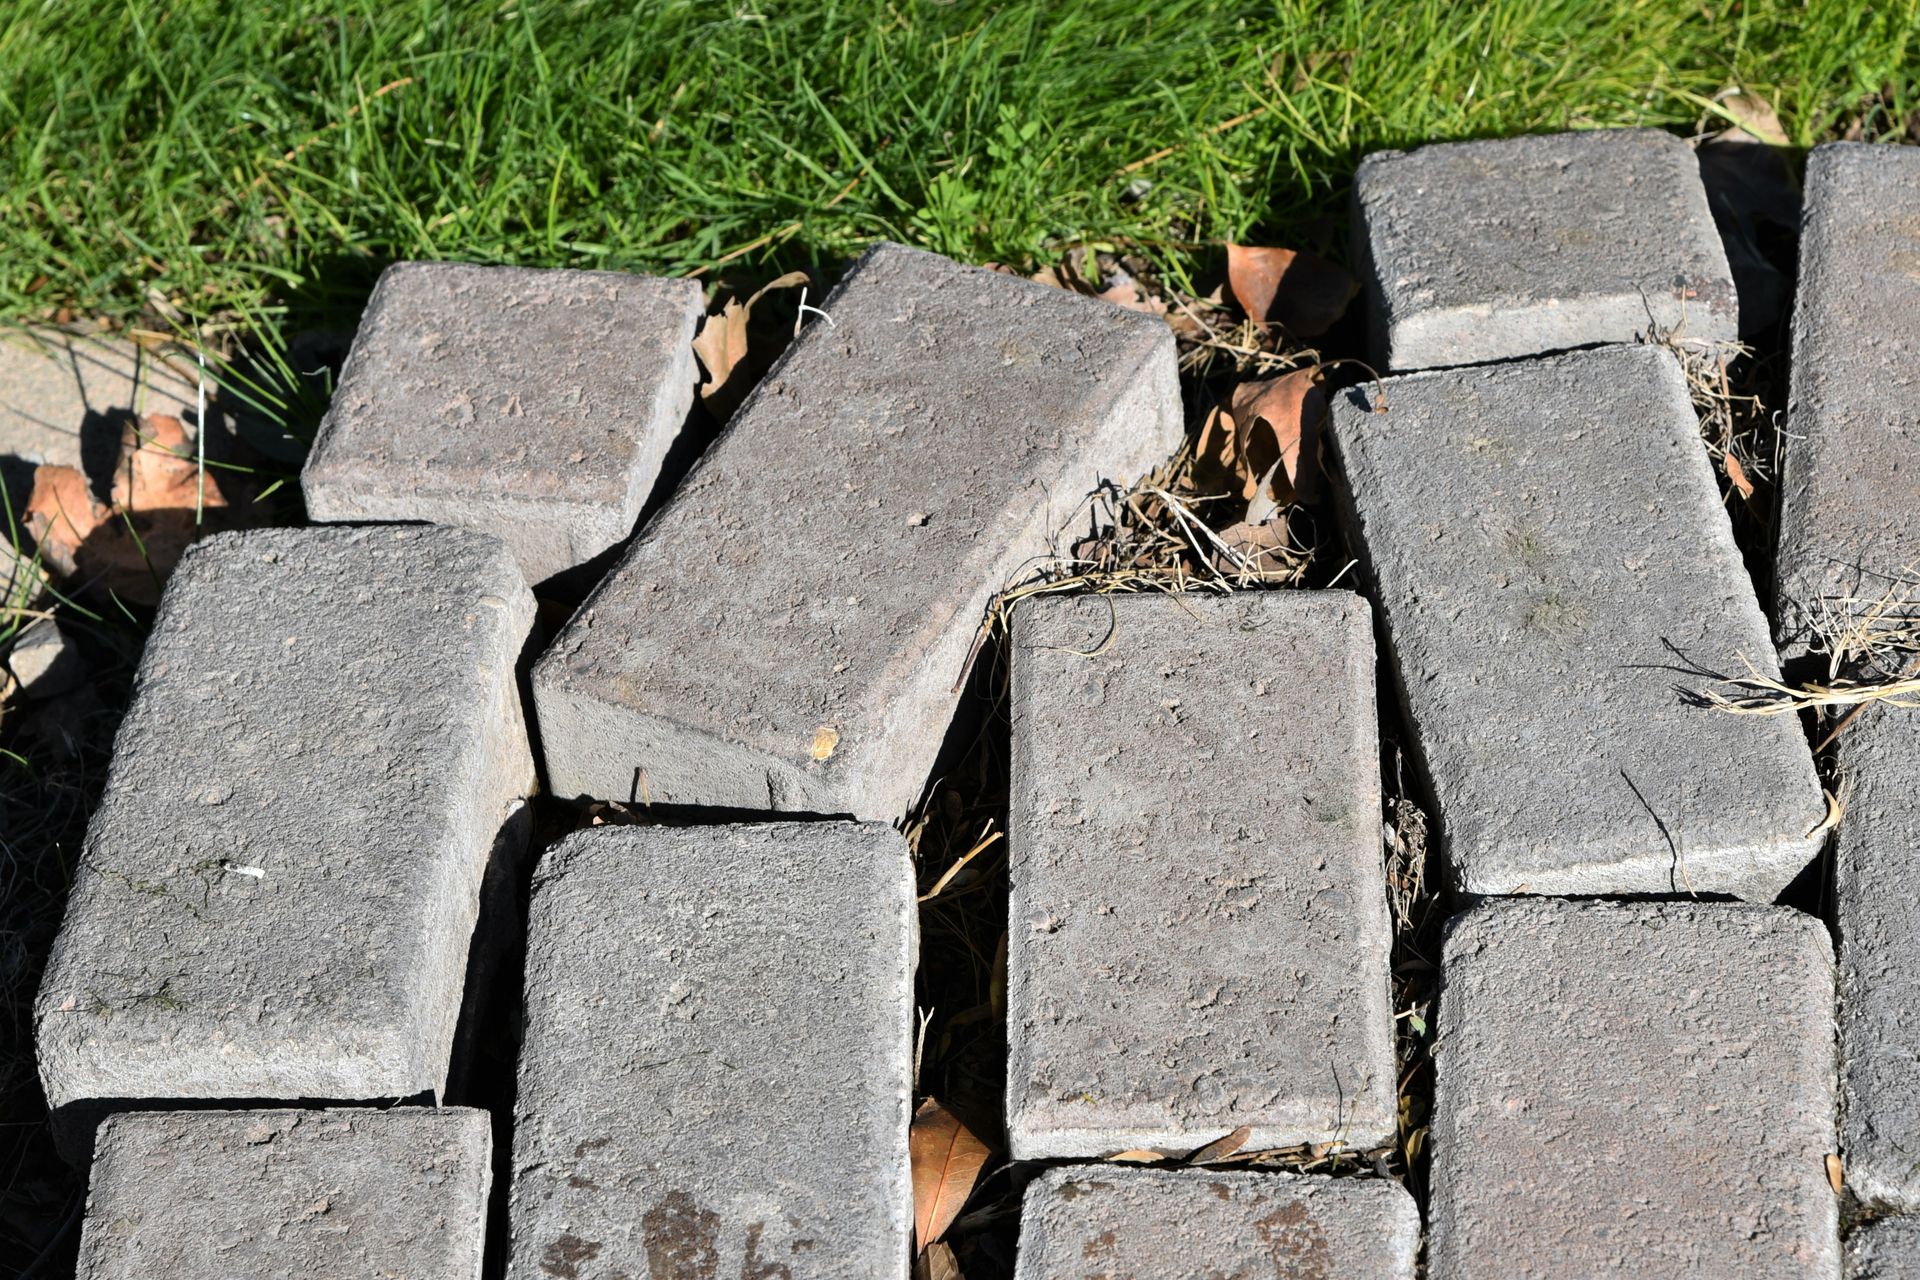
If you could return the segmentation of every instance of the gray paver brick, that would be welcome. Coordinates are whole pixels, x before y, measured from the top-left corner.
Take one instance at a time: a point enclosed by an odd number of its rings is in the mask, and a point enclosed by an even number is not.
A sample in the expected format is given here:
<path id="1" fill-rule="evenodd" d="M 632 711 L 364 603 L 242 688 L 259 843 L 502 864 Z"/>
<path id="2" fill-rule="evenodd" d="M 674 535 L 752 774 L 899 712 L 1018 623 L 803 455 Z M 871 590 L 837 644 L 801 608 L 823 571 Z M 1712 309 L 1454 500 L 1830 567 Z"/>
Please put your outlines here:
<path id="1" fill-rule="evenodd" d="M 1863 1223 L 1850 1232 L 1845 1241 L 1845 1280 L 1920 1280 L 1920 1218 L 1890 1217 Z"/>
<path id="2" fill-rule="evenodd" d="M 1920 444 L 1920 323 L 1920 152 L 1898 147 L 1832 143 L 1815 149 L 1808 159 L 1797 293 L 1776 566 L 1776 633 L 1787 656 L 1803 654 L 1827 608 L 1848 611 L 1844 596 L 1873 601 L 1897 585 L 1909 599 L 1920 576 L 1920 473 L 1913 461 Z"/>
<path id="3" fill-rule="evenodd" d="M 468 1109 L 399 1108 L 391 1110 L 282 1110 L 150 1112 L 113 1116 L 99 1130 L 76 1280 L 154 1280 L 158 1277 L 403 1277 L 407 1280 L 479 1280 L 483 1258 L 492 1139 L 486 1112 Z"/>
<path id="4" fill-rule="evenodd" d="M 197 415 L 200 378 L 194 364 L 172 348 L 150 349 L 119 337 L 76 329 L 39 327 L 0 333 L 0 455 L 14 455 L 29 463 L 110 469 L 119 447 L 123 423 L 136 414 L 162 414 L 179 418 L 192 432 Z"/>
<path id="5" fill-rule="evenodd" d="M 533 599 L 499 541 L 459 529 L 391 528 L 267 530 L 209 538 L 190 550 L 168 584 L 117 741 L 106 791 L 86 833 L 78 878 L 35 1007 L 40 1073 L 50 1104 L 148 1099 L 374 1099 L 442 1089 L 485 865 L 534 779 L 513 672 L 532 619 Z"/>
<path id="6" fill-rule="evenodd" d="M 687 828 L 600 827 L 571 835 L 547 854 L 537 877 L 529 921 L 525 1017 L 513 1149 L 511 1280 L 547 1280 L 577 1266 L 580 1276 L 774 1276 L 795 1280 L 904 1275 L 913 1212 L 907 1158 L 916 923 L 911 866 L 903 838 L 889 827 L 835 822 Z"/>
<path id="7" fill-rule="evenodd" d="M 1023 1203 L 1015 1280 L 1287 1280 L 1298 1278 L 1366 1277 L 1370 1280 L 1413 1280 L 1421 1221 L 1413 1199 L 1397 1184 L 1385 1181 L 1317 1178 L 1276 1173 L 1220 1173 L 1083 1166 L 1050 1170 L 1028 1187 Z"/>
<path id="8" fill-rule="evenodd" d="M 985 606 L 1074 515 L 1098 480 L 1134 477 L 1166 458 L 1183 433 L 1173 343 L 1165 322 L 1022 280 L 884 243 L 865 255 L 823 304 L 832 321 L 816 318 L 738 411 L 724 434 L 540 661 L 533 681 L 548 775 L 555 794 L 898 819 L 921 791 L 957 702 L 954 691 Z"/>
<path id="9" fill-rule="evenodd" d="M 1913 1066 L 1920 1057 L 1920 955 L 1913 944 L 1920 933 L 1920 904 L 1913 891 L 1920 864 L 1920 713 L 1896 708 L 1872 708 L 1842 734 L 1838 747 L 1838 768 L 1851 789 L 1836 837 L 1834 907 L 1839 938 L 1841 1079 L 1847 1184 L 1862 1201 L 1920 1210 L 1920 1075 Z"/>
<path id="10" fill-rule="evenodd" d="M 1613 347 L 1519 363 L 1388 378 L 1384 412 L 1370 412 L 1378 390 L 1370 383 L 1340 397 L 1332 417 L 1356 548 L 1369 560 L 1395 676 L 1439 811 L 1442 842 L 1454 888 L 1468 894 L 1724 893 L 1771 901 L 1816 854 L 1826 809 L 1805 737 L 1792 717 L 1739 717 L 1685 703 L 1678 690 L 1710 683 L 1689 669 L 1742 672 L 1742 658 L 1775 675 L 1769 634 L 1719 499 L 1677 360 L 1659 347 Z"/>
<path id="11" fill-rule="evenodd" d="M 1148 595 L 1032 599 L 1016 609 L 1013 640 L 1008 975 L 1008 1130 L 1015 1159 L 1096 1156 L 1144 1146 L 1185 1152 L 1248 1124 L 1250 1149 L 1334 1141 L 1365 1150 L 1390 1140 L 1395 1128 L 1394 1069 L 1372 633 L 1366 602 L 1347 592 L 1264 592 L 1225 597 Z"/>
<path id="12" fill-rule="evenodd" d="M 1435 1054 L 1429 1253 L 1432 1280 L 1584 1277 L 1611 1274 L 1713 1278 L 1834 1277 L 1839 1271 L 1838 1202 L 1828 1183 L 1824 1157 L 1835 1150 L 1833 975 L 1828 937 L 1820 921 L 1792 910 L 1737 903 L 1588 903 L 1528 899 L 1487 902 L 1452 920 L 1444 946 Z"/>
<path id="13" fill-rule="evenodd" d="M 1440 144 L 1370 155 L 1359 166 L 1354 185 L 1355 257 L 1367 286 L 1375 361 L 1397 370 L 1493 361 L 1601 343 L 1631 341 L 1655 323 L 1685 339 L 1727 341 L 1737 337 L 1736 291 L 1693 153 L 1684 141 L 1657 129 L 1595 131 Z"/>
<path id="14" fill-rule="evenodd" d="M 301 481 L 309 512 L 316 520 L 426 521 L 476 529 L 506 540 L 530 583 L 572 569 L 628 537 L 690 409 L 699 373 L 691 344 L 705 307 L 698 282 L 592 271 L 494 267 L 446 263 L 400 263 L 386 269 L 374 290 Z"/>

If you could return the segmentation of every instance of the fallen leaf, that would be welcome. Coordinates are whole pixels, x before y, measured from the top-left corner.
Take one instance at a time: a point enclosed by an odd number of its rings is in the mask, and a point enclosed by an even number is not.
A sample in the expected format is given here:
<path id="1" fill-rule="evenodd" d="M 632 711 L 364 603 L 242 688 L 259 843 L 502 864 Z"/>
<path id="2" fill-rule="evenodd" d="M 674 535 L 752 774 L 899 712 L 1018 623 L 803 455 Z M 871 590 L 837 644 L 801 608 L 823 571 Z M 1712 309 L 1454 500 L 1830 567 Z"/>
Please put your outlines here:
<path id="1" fill-rule="evenodd" d="M 1186 1163 L 1190 1165 L 1200 1165 L 1220 1160 L 1232 1155 L 1248 1142 L 1252 1132 L 1251 1127 L 1244 1125 L 1218 1139 L 1205 1145 L 1188 1156 Z"/>
<path id="2" fill-rule="evenodd" d="M 24 514 L 24 523 L 39 550 L 42 561 L 61 576 L 71 576 L 78 571 L 77 556 L 79 549 L 111 515 L 110 509 L 96 500 L 84 475 L 70 466 L 45 465 L 35 468 L 32 488 Z"/>
<path id="3" fill-rule="evenodd" d="M 1220 531 L 1216 536 L 1232 552 L 1217 552 L 1213 558 L 1216 570 L 1225 575 L 1243 574 L 1250 571 L 1264 578 L 1292 579 L 1299 569 L 1302 555 L 1290 542 L 1290 531 L 1286 521 L 1277 520 L 1262 524 L 1236 523 Z"/>
<path id="4" fill-rule="evenodd" d="M 1259 324 L 1277 323 L 1297 337 L 1314 337 L 1324 333 L 1339 319 L 1358 290 L 1358 284 L 1346 270 L 1304 251 L 1228 244 L 1228 287 L 1248 318 Z"/>
<path id="5" fill-rule="evenodd" d="M 942 1242 L 935 1242 L 916 1261 L 913 1272 L 913 1280 L 964 1280 L 955 1256 L 950 1246 Z"/>
<path id="6" fill-rule="evenodd" d="M 1723 91 L 1714 98 L 1715 103 L 1731 122 L 1731 127 L 1716 135 L 1715 141 L 1761 143 L 1778 147 L 1788 147 L 1789 141 L 1776 111 L 1765 98 L 1749 90 L 1734 87 Z"/>
<path id="7" fill-rule="evenodd" d="M 713 405 L 717 397 L 729 412 L 742 396 L 742 388 L 734 382 L 735 371 L 741 367 L 748 354 L 748 325 L 754 305 L 770 291 L 807 284 L 810 280 L 805 272 L 795 271 L 781 276 L 758 290 L 743 302 L 737 298 L 728 298 L 719 313 L 707 315 L 693 341 L 693 348 L 706 374 L 699 391 L 703 399 Z"/>
<path id="8" fill-rule="evenodd" d="M 915 1206 L 915 1239 L 922 1250 L 939 1241 L 956 1217 L 980 1177 L 990 1149 L 934 1098 L 929 1098 L 917 1109 L 910 1128 L 909 1143 Z"/>
<path id="9" fill-rule="evenodd" d="M 1726 472 L 1729 480 L 1743 498 L 1750 499 L 1754 496 L 1755 486 L 1748 477 L 1743 466 L 1732 452 L 1728 451 L 1724 455 Z"/>
<path id="10" fill-rule="evenodd" d="M 1828 1153 L 1825 1157 L 1825 1166 L 1830 1186 L 1835 1194 L 1840 1194 L 1844 1186 L 1844 1172 L 1841 1157 L 1834 1153 Z"/>
<path id="11" fill-rule="evenodd" d="M 1226 413 L 1217 412 L 1204 423 L 1196 455 L 1207 465 L 1217 467 L 1239 485 L 1240 496 L 1251 503 L 1265 495 L 1275 506 L 1311 496 L 1317 467 L 1318 439 L 1327 404 L 1320 369 L 1316 366 L 1291 371 L 1275 378 L 1242 383 L 1233 392 Z"/>
<path id="12" fill-rule="evenodd" d="M 1162 1161 L 1169 1158 L 1165 1153 L 1147 1149 L 1130 1149 L 1106 1157 L 1106 1161 L 1120 1163 L 1152 1163 Z"/>

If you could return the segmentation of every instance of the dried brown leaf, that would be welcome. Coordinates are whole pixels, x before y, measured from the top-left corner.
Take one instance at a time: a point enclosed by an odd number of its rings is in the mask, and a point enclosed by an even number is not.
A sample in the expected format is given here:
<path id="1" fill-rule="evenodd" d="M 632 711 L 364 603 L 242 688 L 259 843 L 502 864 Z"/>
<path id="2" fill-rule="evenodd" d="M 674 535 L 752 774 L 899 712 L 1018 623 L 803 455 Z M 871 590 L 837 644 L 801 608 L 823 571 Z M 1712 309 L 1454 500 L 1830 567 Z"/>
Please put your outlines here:
<path id="1" fill-rule="evenodd" d="M 1292 546 L 1287 521 L 1275 520 L 1258 524 L 1239 522 L 1220 531 L 1217 536 L 1230 552 L 1216 552 L 1213 558 L 1214 566 L 1220 573 L 1231 576 L 1251 571 L 1263 577 L 1292 578 L 1300 567 L 1301 553 Z"/>
<path id="2" fill-rule="evenodd" d="M 1825 1157 L 1825 1165 L 1830 1187 L 1836 1195 L 1842 1193 L 1844 1186 L 1844 1170 L 1841 1157 L 1835 1153 L 1828 1153 Z"/>
<path id="3" fill-rule="evenodd" d="M 1118 1163 L 1153 1163 L 1169 1159 L 1165 1153 L 1148 1149 L 1130 1149 L 1106 1157 L 1106 1161 Z"/>
<path id="4" fill-rule="evenodd" d="M 84 475 L 72 467 L 57 465 L 37 466 L 23 521 L 39 550 L 43 562 L 63 577 L 76 574 L 79 549 L 111 515 L 111 511 L 94 497 Z"/>
<path id="5" fill-rule="evenodd" d="M 1755 486 L 1747 475 L 1744 467 L 1732 452 L 1728 451 L 1724 454 L 1726 472 L 1729 480 L 1743 498 L 1750 499 L 1754 496 Z"/>
<path id="6" fill-rule="evenodd" d="M 1715 136 L 1714 141 L 1739 142 L 1758 142 L 1777 147 L 1788 147 L 1789 141 L 1775 108 L 1763 97 L 1753 91 L 1737 88 L 1726 89 L 1715 98 L 1715 104 L 1733 124 Z"/>
<path id="7" fill-rule="evenodd" d="M 1229 288 L 1245 314 L 1257 324 L 1278 324 L 1297 337 L 1314 337 L 1324 333 L 1341 317 L 1359 288 L 1351 275 L 1342 268 L 1305 251 L 1228 244 L 1227 248 Z"/>
<path id="8" fill-rule="evenodd" d="M 699 392 L 711 405 L 718 401 L 728 412 L 741 396 L 741 388 L 734 381 L 734 375 L 747 359 L 749 350 L 748 327 L 754 305 L 770 291 L 807 284 L 809 279 L 805 272 L 794 271 L 781 276 L 756 291 L 743 302 L 737 298 L 728 298 L 719 313 L 707 315 L 693 341 L 693 348 L 706 374 Z"/>
<path id="9" fill-rule="evenodd" d="M 991 1150 L 935 1099 L 930 1097 L 917 1109 L 910 1128 L 909 1143 L 915 1206 L 915 1239 L 922 1250 L 939 1241 L 955 1219 L 980 1177 Z"/>
<path id="10" fill-rule="evenodd" d="M 943 1242 L 934 1242 L 916 1261 L 913 1272 L 913 1280 L 964 1280 L 956 1258 L 950 1246 Z"/>
<path id="11" fill-rule="evenodd" d="M 1233 1155 L 1249 1140 L 1252 1131 L 1250 1126 L 1243 1125 L 1220 1138 L 1203 1146 L 1189 1155 L 1186 1162 L 1191 1165 L 1200 1165 L 1221 1160 Z"/>
<path id="12" fill-rule="evenodd" d="M 1231 446 L 1221 460 L 1241 482 L 1241 496 L 1252 502 L 1265 492 L 1276 503 L 1310 497 L 1318 464 L 1318 440 L 1326 406 L 1321 370 L 1316 366 L 1291 371 L 1274 378 L 1242 383 L 1234 391 L 1229 403 L 1229 416 L 1233 424 Z"/>

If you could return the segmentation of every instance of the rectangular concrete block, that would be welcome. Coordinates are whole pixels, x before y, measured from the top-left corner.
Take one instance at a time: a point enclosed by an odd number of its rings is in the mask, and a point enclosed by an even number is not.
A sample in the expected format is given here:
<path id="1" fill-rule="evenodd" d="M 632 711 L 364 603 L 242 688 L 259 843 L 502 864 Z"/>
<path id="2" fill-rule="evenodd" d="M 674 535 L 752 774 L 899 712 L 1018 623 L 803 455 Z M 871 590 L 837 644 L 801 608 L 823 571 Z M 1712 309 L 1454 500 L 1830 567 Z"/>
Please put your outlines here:
<path id="1" fill-rule="evenodd" d="M 469 1109 L 387 1109 L 137 1112 L 114 1116 L 99 1129 L 76 1280 L 154 1280 L 164 1277 L 401 1277 L 407 1280 L 477 1280 L 482 1272 L 492 1138 L 486 1112 Z"/>
<path id="2" fill-rule="evenodd" d="M 1217 597 L 1156 594 L 1033 598 L 1016 609 L 1012 653 L 1007 1125 L 1015 1159 L 1099 1156 L 1144 1147 L 1183 1153 L 1250 1125 L 1249 1150 L 1325 1142 L 1364 1151 L 1392 1140 L 1396 1109 L 1372 632 L 1366 603 L 1353 593 L 1280 591 Z"/>
<path id="3" fill-rule="evenodd" d="M 1290 1280 L 1295 1277 L 1366 1277 L 1370 1280 L 1413 1280 L 1421 1226 L 1413 1198 L 1396 1183 L 1380 1180 L 1318 1178 L 1277 1173 L 1223 1173 L 1097 1166 L 1053 1168 L 1027 1187 L 1023 1201 L 1015 1280 Z"/>
<path id="4" fill-rule="evenodd" d="M 533 683 L 550 785 L 556 795 L 899 819 L 922 790 L 957 701 L 955 689 L 990 598 L 1028 570 L 1100 481 L 1135 478 L 1173 452 L 1183 433 L 1173 342 L 1164 321 L 1041 285 L 885 243 L 862 256 L 671 500 L 537 664 Z"/>
<path id="5" fill-rule="evenodd" d="M 1776 635 L 1788 657 L 1804 654 L 1825 617 L 1856 614 L 1892 589 L 1911 605 L 1920 579 L 1920 470 L 1913 464 L 1920 437 L 1920 383 L 1912 374 L 1920 355 L 1920 151 L 1859 144 L 1828 144 L 1808 156 L 1797 293 L 1776 564 Z"/>
<path id="6" fill-rule="evenodd" d="M 1737 304 L 1731 273 L 1692 150 L 1682 139 L 1656 129 L 1618 129 L 1426 145 L 1410 152 L 1378 152 L 1361 161 L 1354 183 L 1354 254 L 1368 293 L 1373 352 L 1379 367 L 1403 370 L 1502 360 L 1596 344 L 1632 341 L 1655 325 L 1683 340 L 1726 342 L 1737 337 Z"/>
<path id="7" fill-rule="evenodd" d="M 1794 718 L 1738 716 L 1688 702 L 1683 692 L 1712 684 L 1707 672 L 1776 674 L 1768 631 L 1718 495 L 1678 362 L 1662 348 L 1612 347 L 1507 365 L 1417 374 L 1343 392 L 1331 415 L 1354 548 L 1368 563 L 1415 746 L 1438 808 L 1442 847 L 1454 889 L 1469 894 L 1719 893 L 1770 902 L 1816 854 L 1826 807 L 1806 740 Z"/>
<path id="8" fill-rule="evenodd" d="M 806 1280 L 905 1275 L 913 1213 L 907 1141 L 912 1089 L 912 981 L 917 945 L 912 869 L 903 837 L 881 825 L 811 823 L 687 828 L 599 827 L 571 835 L 546 854 L 536 878 L 529 923 L 525 1014 L 515 1118 L 509 1280 L 549 1280 L 552 1276 L 761 1277 Z"/>
<path id="9" fill-rule="evenodd" d="M 1909 1217 L 1888 1217 L 1861 1223 L 1850 1232 L 1845 1241 L 1845 1280 L 1920 1280 L 1920 1219 Z"/>
<path id="10" fill-rule="evenodd" d="M 1436 1042 L 1428 1265 L 1432 1280 L 1559 1280 L 1608 1274 L 1761 1280 L 1838 1275 L 1838 1200 L 1829 1183 L 1825 1157 L 1835 1151 L 1833 969 L 1828 934 L 1817 919 L 1789 909 L 1730 903 L 1509 900 L 1482 904 L 1453 919 L 1444 943 Z"/>
<path id="11" fill-rule="evenodd" d="M 691 343 L 705 309 L 698 282 L 604 272 L 405 262 L 386 268 L 368 303 L 330 408 L 301 475 L 309 515 L 322 521 L 421 521 L 475 529 L 506 541 L 531 584 L 582 564 L 628 537 L 688 416 L 699 374 Z"/>
<path id="12" fill-rule="evenodd" d="M 497 842 L 512 840 L 534 778 L 514 673 L 534 604 L 504 547 L 493 538 L 452 528 L 273 529 L 209 538 L 191 549 L 169 581 L 116 744 L 111 772 L 78 858 L 78 877 L 35 1006 L 40 1075 L 51 1106 L 183 1099 L 364 1100 L 440 1092 L 445 1082 L 484 870 Z"/>
<path id="13" fill-rule="evenodd" d="M 1837 762 L 1843 785 L 1851 789 L 1836 837 L 1833 898 L 1839 957 L 1841 1079 L 1847 1184 L 1858 1199 L 1874 1207 L 1920 1210 L 1920 1021 L 1920 905 L 1913 888 L 1920 879 L 1920 713 L 1896 708 L 1869 708 L 1839 739 Z"/>

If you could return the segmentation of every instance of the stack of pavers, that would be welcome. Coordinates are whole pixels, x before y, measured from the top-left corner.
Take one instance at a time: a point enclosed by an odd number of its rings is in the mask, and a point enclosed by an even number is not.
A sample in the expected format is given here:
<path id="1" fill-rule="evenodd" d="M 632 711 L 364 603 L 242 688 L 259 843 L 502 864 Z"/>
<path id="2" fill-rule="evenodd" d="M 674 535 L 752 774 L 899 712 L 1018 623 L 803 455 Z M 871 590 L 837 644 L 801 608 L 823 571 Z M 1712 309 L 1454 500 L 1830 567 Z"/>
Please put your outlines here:
<path id="1" fill-rule="evenodd" d="M 454 1103 L 526 854 L 537 750 L 551 794 L 653 809 L 675 825 L 586 827 L 541 856 L 528 914 L 505 1270 L 510 1277 L 894 1277 L 909 1266 L 915 884 L 899 823 L 936 769 L 986 605 L 1084 518 L 1083 495 L 1158 465 L 1183 432 L 1173 346 L 1164 323 L 1095 301 L 886 244 L 863 256 L 677 489 L 670 460 L 694 395 L 695 286 L 603 273 L 401 264 L 380 281 L 303 481 L 316 518 L 376 522 L 225 535 L 192 550 L 167 589 L 37 1008 L 42 1078 L 72 1152 L 93 1162 L 81 1275 L 479 1275 L 494 1157 L 490 1116 Z M 1007 1142 L 1013 1158 L 1062 1162 L 1026 1188 L 1019 1276 L 1414 1276 L 1422 1229 L 1413 1200 L 1390 1180 L 1132 1167 L 1102 1157 L 1240 1144 L 1363 1153 L 1391 1144 L 1399 1125 L 1373 639 L 1439 820 L 1444 867 L 1459 906 L 1442 948 L 1427 1263 L 1434 1278 L 1595 1275 L 1837 1276 L 1840 1264 L 1833 953 L 1819 920 L 1772 902 L 1816 859 L 1829 809 L 1798 724 L 1692 706 L 1675 689 L 1716 670 L 1779 671 L 1696 428 L 1679 351 L 1707 354 L 1737 334 L 1734 292 L 1690 151 L 1667 134 L 1631 131 L 1447 145 L 1368 158 L 1355 191 L 1381 377 L 1342 395 L 1330 420 L 1348 526 L 1370 591 L 1031 598 L 1012 620 Z M 1797 658 L 1832 611 L 1909 571 L 1920 549 L 1911 466 L 1920 166 L 1861 148 L 1812 157 L 1780 559 L 1780 643 Z M 1841 754 L 1856 783 L 1839 832 L 1846 1170 L 1874 1210 L 1920 1209 L 1919 955 L 1902 870 L 1920 857 L 1911 723 L 1884 712 L 1852 727 Z M 531 587 L 590 571 L 619 559 L 552 640 L 537 635 Z M 1851 1238 L 1863 1274 L 1889 1274 L 1920 1233 L 1890 1217 Z"/>

